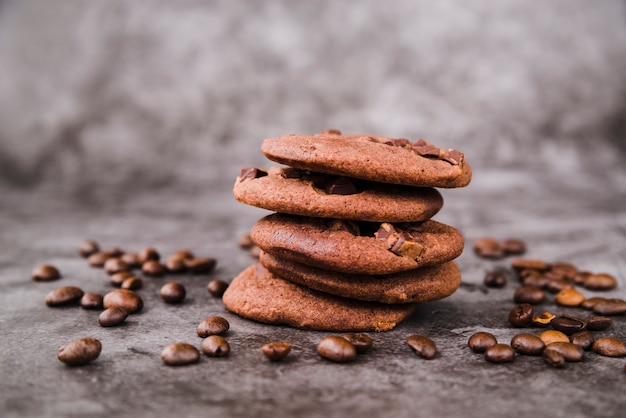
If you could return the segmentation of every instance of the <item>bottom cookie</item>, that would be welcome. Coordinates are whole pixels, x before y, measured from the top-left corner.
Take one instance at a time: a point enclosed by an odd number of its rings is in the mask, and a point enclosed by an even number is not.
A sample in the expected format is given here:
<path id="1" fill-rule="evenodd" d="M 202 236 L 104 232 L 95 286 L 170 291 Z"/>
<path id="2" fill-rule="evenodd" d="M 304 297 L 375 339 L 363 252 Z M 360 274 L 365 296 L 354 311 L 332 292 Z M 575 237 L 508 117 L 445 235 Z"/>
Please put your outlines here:
<path id="1" fill-rule="evenodd" d="M 223 303 L 228 310 L 245 318 L 269 324 L 281 324 L 303 329 L 322 331 L 347 332 L 387 331 L 392 329 L 398 324 L 412 315 L 417 308 L 417 304 L 387 304 L 354 300 L 323 293 L 300 286 L 273 275 L 258 262 L 242 271 L 231 283 L 222 297 Z"/>

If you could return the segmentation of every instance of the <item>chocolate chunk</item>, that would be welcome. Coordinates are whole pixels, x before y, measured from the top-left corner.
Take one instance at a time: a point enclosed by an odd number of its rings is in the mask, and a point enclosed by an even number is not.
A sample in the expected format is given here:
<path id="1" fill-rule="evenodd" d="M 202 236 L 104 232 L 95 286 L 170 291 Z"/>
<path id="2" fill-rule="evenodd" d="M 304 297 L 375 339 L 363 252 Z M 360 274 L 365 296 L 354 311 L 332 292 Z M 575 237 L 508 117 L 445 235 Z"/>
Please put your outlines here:
<path id="1" fill-rule="evenodd" d="M 414 152 L 421 156 L 426 157 L 435 158 L 439 158 L 442 150 L 439 148 L 427 143 L 423 145 L 413 145 L 412 148 Z"/>
<path id="2" fill-rule="evenodd" d="M 286 179 L 298 179 L 302 178 L 305 174 L 306 173 L 302 170 L 298 169 L 289 167 L 290 168 L 284 168 L 281 173 L 282 177 Z"/>
<path id="3" fill-rule="evenodd" d="M 327 134 L 336 135 L 340 135 L 342 134 L 340 130 L 334 129 L 329 129 L 327 130 L 321 131 L 320 134 Z"/>
<path id="4" fill-rule="evenodd" d="M 326 184 L 325 189 L 326 193 L 330 194 L 347 195 L 357 194 L 358 192 L 353 182 L 349 178 L 343 177 L 334 177 Z"/>
<path id="5" fill-rule="evenodd" d="M 459 165 L 463 159 L 464 158 L 464 154 L 458 151 L 453 149 L 449 149 L 448 151 L 444 151 L 442 156 L 441 157 L 443 160 L 448 162 L 452 164 L 453 165 Z"/>
<path id="6" fill-rule="evenodd" d="M 379 228 L 377 232 L 375 234 L 376 239 L 382 240 L 386 240 L 395 233 L 395 229 L 392 224 L 386 223 L 382 223 Z"/>
<path id="7" fill-rule="evenodd" d="M 260 169 L 254 168 L 242 168 L 240 174 L 239 178 L 240 177 L 239 181 L 242 181 L 246 179 L 253 179 L 263 177 L 268 175 L 269 174 L 265 171 Z"/>
<path id="8" fill-rule="evenodd" d="M 331 222 L 330 229 L 332 230 L 339 231 L 343 231 L 351 233 L 352 235 L 359 236 L 360 234 L 360 229 L 359 225 L 355 222 L 346 220 L 336 219 Z"/>
<path id="9" fill-rule="evenodd" d="M 399 138 L 395 139 L 390 139 L 384 142 L 384 144 L 393 146 L 402 147 L 406 146 L 410 144 L 410 140 L 403 138 Z"/>
<path id="10" fill-rule="evenodd" d="M 382 240 L 386 241 L 388 250 L 397 255 L 417 259 L 421 254 L 423 250 L 423 246 L 416 242 L 412 241 L 412 236 L 408 233 L 406 234 L 401 231 L 395 229 L 394 226 L 388 223 L 383 223 L 375 234 L 376 239 Z"/>

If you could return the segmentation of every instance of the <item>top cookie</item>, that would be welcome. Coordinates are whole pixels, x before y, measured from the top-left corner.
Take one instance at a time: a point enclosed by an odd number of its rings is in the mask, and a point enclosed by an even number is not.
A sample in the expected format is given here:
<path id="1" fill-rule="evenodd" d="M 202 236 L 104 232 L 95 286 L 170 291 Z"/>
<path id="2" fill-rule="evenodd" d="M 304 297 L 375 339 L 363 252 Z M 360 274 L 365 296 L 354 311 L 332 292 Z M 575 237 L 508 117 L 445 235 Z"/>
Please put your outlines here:
<path id="1" fill-rule="evenodd" d="M 357 178 L 379 182 L 420 187 L 436 187 L 447 188 L 464 187 L 470 183 L 472 172 L 462 153 L 453 149 L 443 150 L 420 139 L 413 143 L 406 139 L 397 139 L 380 136 L 355 134 L 343 135 L 338 131 L 326 131 L 315 135 L 302 135 L 294 134 L 267 139 L 263 143 L 261 149 L 265 156 L 273 161 L 293 167 L 311 171 Z"/>

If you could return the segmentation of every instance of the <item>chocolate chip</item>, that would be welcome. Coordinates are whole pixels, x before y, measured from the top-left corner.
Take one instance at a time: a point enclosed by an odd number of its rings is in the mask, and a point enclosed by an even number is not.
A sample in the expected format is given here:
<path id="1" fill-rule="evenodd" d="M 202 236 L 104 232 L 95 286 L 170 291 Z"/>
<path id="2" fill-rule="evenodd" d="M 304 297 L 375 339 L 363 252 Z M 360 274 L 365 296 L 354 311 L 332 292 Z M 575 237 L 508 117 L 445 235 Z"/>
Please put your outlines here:
<path id="1" fill-rule="evenodd" d="M 344 177 L 333 177 L 325 186 L 324 188 L 327 194 L 348 195 L 357 194 L 358 191 L 353 182 L 353 181 L 348 178 Z"/>
<path id="2" fill-rule="evenodd" d="M 442 151 L 441 149 L 437 147 L 427 143 L 421 144 L 414 144 L 412 147 L 413 151 L 419 155 L 425 157 L 436 158 L 440 158 Z"/>
<path id="3" fill-rule="evenodd" d="M 289 167 L 281 169 L 280 173 L 283 178 L 288 179 L 299 179 L 305 177 L 307 173 L 307 171 Z"/>
<path id="4" fill-rule="evenodd" d="M 453 165 L 458 165 L 462 162 L 464 158 L 464 154 L 458 151 L 453 149 L 449 149 L 448 151 L 443 151 L 441 158 L 445 161 L 450 163 Z"/>
<path id="5" fill-rule="evenodd" d="M 240 172 L 239 180 L 240 182 L 247 179 L 254 179 L 266 176 L 268 175 L 267 171 L 262 170 L 257 168 L 242 168 Z"/>
<path id="6" fill-rule="evenodd" d="M 423 250 L 423 246 L 416 242 L 412 241 L 408 234 L 405 234 L 398 230 L 390 223 L 382 223 L 375 235 L 376 239 L 386 241 L 387 249 L 397 255 L 408 257 L 414 259 L 418 259 Z"/>
<path id="7" fill-rule="evenodd" d="M 410 145 L 410 141 L 408 139 L 404 138 L 392 138 L 387 140 L 383 142 L 386 146 L 387 145 L 398 147 L 405 147 L 409 145 Z"/>

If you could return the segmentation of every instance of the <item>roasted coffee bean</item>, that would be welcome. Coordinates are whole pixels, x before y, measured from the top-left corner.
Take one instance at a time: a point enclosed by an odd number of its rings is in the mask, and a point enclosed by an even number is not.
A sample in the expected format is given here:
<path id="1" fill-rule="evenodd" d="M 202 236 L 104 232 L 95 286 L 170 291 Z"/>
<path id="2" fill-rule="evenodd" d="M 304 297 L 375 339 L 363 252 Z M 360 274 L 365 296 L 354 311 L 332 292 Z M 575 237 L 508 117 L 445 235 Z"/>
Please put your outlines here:
<path id="1" fill-rule="evenodd" d="M 103 305 L 103 295 L 99 293 L 92 292 L 88 292 L 83 295 L 80 300 L 80 306 L 85 309 L 97 310 L 102 309 Z"/>
<path id="2" fill-rule="evenodd" d="M 230 351 L 230 345 L 226 339 L 219 335 L 210 335 L 202 341 L 201 346 L 202 351 L 207 355 L 211 357 L 225 357 L 229 355 Z"/>
<path id="3" fill-rule="evenodd" d="M 592 297 L 586 299 L 581 303 L 580 307 L 584 308 L 585 309 L 592 310 L 594 305 L 599 302 L 606 300 L 605 298 L 601 297 Z"/>
<path id="4" fill-rule="evenodd" d="M 544 343 L 547 346 L 555 342 L 568 342 L 570 341 L 567 335 L 560 331 L 554 330 L 546 330 L 539 335 L 539 337 Z"/>
<path id="5" fill-rule="evenodd" d="M 113 258 L 120 257 L 124 252 L 120 247 L 114 246 L 103 250 L 103 253 L 109 258 Z"/>
<path id="6" fill-rule="evenodd" d="M 100 314 L 98 319 L 100 326 L 105 327 L 111 327 L 119 324 L 126 320 L 128 316 L 128 312 L 124 308 L 120 307 L 112 307 L 106 309 Z"/>
<path id="7" fill-rule="evenodd" d="M 59 270 L 55 267 L 51 265 L 45 264 L 37 267 L 33 269 L 32 274 L 32 279 L 36 281 L 51 281 L 59 279 L 61 276 Z"/>
<path id="8" fill-rule="evenodd" d="M 373 339 L 366 334 L 362 333 L 347 333 L 342 336 L 349 341 L 354 345 L 357 352 L 359 354 L 365 353 L 371 349 L 373 345 Z"/>
<path id="9" fill-rule="evenodd" d="M 594 313 L 601 315 L 609 316 L 616 315 L 620 315 L 626 313 L 626 301 L 622 299 L 613 298 L 615 299 L 605 299 L 594 304 L 592 309 Z"/>
<path id="10" fill-rule="evenodd" d="M 573 281 L 576 285 L 578 285 L 583 286 L 585 281 L 588 277 L 592 275 L 592 273 L 587 271 L 582 271 L 584 272 L 579 272 L 574 276 Z"/>
<path id="11" fill-rule="evenodd" d="M 135 290 L 141 289 L 143 286 L 143 280 L 140 278 L 132 276 L 124 280 L 120 286 L 122 289 Z"/>
<path id="12" fill-rule="evenodd" d="M 187 260 L 195 258 L 194 254 L 191 250 L 184 248 L 176 251 L 172 256 Z"/>
<path id="13" fill-rule="evenodd" d="M 154 261 L 159 261 L 160 259 L 160 253 L 153 247 L 150 247 L 150 246 L 143 249 L 137 253 L 137 256 L 141 264 L 151 260 Z"/>
<path id="14" fill-rule="evenodd" d="M 317 347 L 317 351 L 320 356 L 328 360 L 339 363 L 350 362 L 355 360 L 357 353 L 354 345 L 346 339 L 340 336 L 332 335 L 321 340 Z"/>
<path id="15" fill-rule="evenodd" d="M 550 264 L 540 260 L 528 259 L 516 259 L 510 264 L 514 271 L 529 270 L 545 271 L 550 268 Z"/>
<path id="16" fill-rule="evenodd" d="M 190 344 L 182 342 L 178 342 L 169 345 L 164 348 L 161 354 L 161 359 L 166 365 L 173 366 L 179 366 L 191 364 L 198 362 L 200 357 L 200 354 L 196 347 Z"/>
<path id="17" fill-rule="evenodd" d="M 511 341 L 511 346 L 517 353 L 527 355 L 540 355 L 543 351 L 545 347 L 545 343 L 537 336 L 532 334 L 526 333 L 522 333 L 514 336 Z"/>
<path id="18" fill-rule="evenodd" d="M 561 368 L 565 366 L 565 357 L 561 353 L 555 350 L 548 347 L 543 351 L 542 356 L 546 363 L 556 368 Z"/>
<path id="19" fill-rule="evenodd" d="M 117 287 L 121 287 L 122 283 L 129 278 L 134 277 L 132 273 L 128 271 L 123 271 L 113 274 L 110 278 L 110 282 L 113 286 Z"/>
<path id="20" fill-rule="evenodd" d="M 249 253 L 250 257 L 255 259 L 259 259 L 261 251 L 260 247 L 254 246 L 249 250 Z"/>
<path id="21" fill-rule="evenodd" d="M 558 292 L 555 297 L 555 301 L 558 305 L 565 306 L 574 307 L 579 306 L 585 301 L 585 296 L 577 290 L 572 288 L 567 288 Z"/>
<path id="22" fill-rule="evenodd" d="M 503 363 L 512 362 L 515 357 L 515 351 L 511 346 L 504 344 L 499 343 L 489 347 L 485 350 L 484 355 L 484 359 L 489 362 L 496 363 Z"/>
<path id="23" fill-rule="evenodd" d="M 82 297 L 84 293 L 80 288 L 73 286 L 65 286 L 53 290 L 46 295 L 45 300 L 46 305 L 51 307 L 62 306 L 71 304 L 79 302 Z"/>
<path id="24" fill-rule="evenodd" d="M 545 289 L 549 283 L 549 279 L 543 274 L 537 271 L 530 270 L 531 273 L 527 274 L 521 278 L 521 283 L 525 286 L 533 286 L 541 289 Z"/>
<path id="25" fill-rule="evenodd" d="M 600 291 L 611 290 L 617 286 L 617 281 L 614 276 L 606 273 L 601 273 L 599 274 L 593 274 L 587 277 L 582 285 L 589 290 Z"/>
<path id="26" fill-rule="evenodd" d="M 407 337 L 407 343 L 418 355 L 427 360 L 432 359 L 437 355 L 437 349 L 435 343 L 431 339 L 427 337 L 422 335 L 415 334 Z"/>
<path id="27" fill-rule="evenodd" d="M 483 353 L 489 347 L 493 345 L 497 344 L 497 340 L 495 336 L 490 333 L 486 332 L 475 332 L 468 340 L 468 346 L 473 352 L 478 353 Z"/>
<path id="28" fill-rule="evenodd" d="M 516 307 L 511 310 L 508 317 L 510 324 L 515 327 L 524 327 L 529 325 L 532 323 L 533 313 L 533 308 L 531 304 L 527 303 L 522 303 Z"/>
<path id="29" fill-rule="evenodd" d="M 570 341 L 581 348 L 586 351 L 590 350 L 594 341 L 594 338 L 590 331 L 581 331 L 571 335 L 570 337 Z"/>
<path id="30" fill-rule="evenodd" d="M 187 259 L 186 258 L 185 265 L 190 274 L 204 274 L 209 273 L 214 270 L 217 262 L 216 259 L 210 257 Z"/>
<path id="31" fill-rule="evenodd" d="M 240 248 L 249 250 L 250 249 L 254 246 L 254 243 L 251 238 L 249 234 L 245 234 L 240 238 L 238 243 Z"/>
<path id="32" fill-rule="evenodd" d="M 502 249 L 506 255 L 523 255 L 526 251 L 526 246 L 525 242 L 520 239 L 509 238 L 502 242 Z"/>
<path id="33" fill-rule="evenodd" d="M 176 255 L 171 255 L 166 259 L 165 264 L 168 272 L 174 274 L 182 273 L 186 270 L 185 261 L 184 259 Z"/>
<path id="34" fill-rule="evenodd" d="M 93 254 L 99 252 L 100 248 L 97 242 L 93 240 L 85 240 L 79 245 L 78 250 L 79 253 L 81 257 L 86 258 L 87 258 Z"/>
<path id="35" fill-rule="evenodd" d="M 564 262 L 556 262 L 552 263 L 549 271 L 554 275 L 560 278 L 573 281 L 577 274 L 578 274 L 578 270 L 573 264 Z"/>
<path id="36" fill-rule="evenodd" d="M 477 256 L 490 259 L 501 259 L 504 255 L 504 251 L 499 241 L 489 237 L 477 239 L 473 244 L 473 248 Z"/>
<path id="37" fill-rule="evenodd" d="M 76 340 L 64 345 L 58 349 L 57 355 L 59 360 L 69 366 L 83 366 L 97 359 L 101 352 L 102 346 L 99 340 L 88 337 Z"/>
<path id="38" fill-rule="evenodd" d="M 483 282 L 485 286 L 493 288 L 501 288 L 505 286 L 507 282 L 507 277 L 502 271 L 495 271 L 487 272 L 484 278 Z"/>
<path id="39" fill-rule="evenodd" d="M 580 347 L 568 341 L 569 342 L 554 342 L 547 345 L 547 348 L 554 350 L 562 354 L 567 362 L 579 362 L 583 360 L 584 354 L 584 350 Z"/>
<path id="40" fill-rule="evenodd" d="M 134 253 L 124 253 L 124 254 L 120 256 L 120 259 L 128 265 L 130 269 L 135 269 L 141 267 L 141 262 L 139 261 L 139 257 Z"/>
<path id="41" fill-rule="evenodd" d="M 207 289 L 210 294 L 215 297 L 222 297 L 222 296 L 228 287 L 228 283 L 222 280 L 218 279 L 214 279 L 209 282 L 207 286 Z"/>
<path id="42" fill-rule="evenodd" d="M 549 312 L 545 312 L 541 314 L 542 315 L 532 317 L 532 321 L 533 325 L 542 326 L 548 326 L 555 317 L 555 315 Z"/>
<path id="43" fill-rule="evenodd" d="M 261 347 L 261 350 L 265 357 L 272 361 L 280 361 L 284 359 L 288 355 L 291 350 L 291 344 L 287 342 L 272 342 L 266 344 Z"/>
<path id="44" fill-rule="evenodd" d="M 573 282 L 565 279 L 559 278 L 552 278 L 551 279 L 549 275 L 545 275 L 548 280 L 545 286 L 545 290 L 551 293 L 557 294 L 562 291 L 565 290 L 573 289 Z"/>
<path id="45" fill-rule="evenodd" d="M 203 338 L 207 337 L 211 335 L 218 335 L 226 333 L 229 329 L 229 322 L 224 318 L 220 316 L 209 316 L 200 322 L 197 328 L 197 335 Z"/>
<path id="46" fill-rule="evenodd" d="M 172 304 L 177 304 L 183 302 L 186 296 L 186 291 L 185 287 L 181 283 L 175 282 L 170 282 L 163 285 L 160 290 L 160 295 L 163 300 L 167 303 Z"/>
<path id="47" fill-rule="evenodd" d="M 167 269 L 165 265 L 155 260 L 150 260 L 142 264 L 141 269 L 145 275 L 150 276 L 156 277 L 166 275 Z"/>
<path id="48" fill-rule="evenodd" d="M 126 309 L 129 314 L 132 314 L 140 311 L 143 307 L 143 300 L 138 294 L 131 290 L 125 289 L 116 289 L 104 295 L 103 304 L 104 308 L 108 308 L 118 306 Z"/>
<path id="49" fill-rule="evenodd" d="M 612 318 L 605 316 L 591 316 L 586 319 L 587 323 L 587 328 L 591 331 L 601 331 L 606 329 L 610 327 L 613 323 Z"/>
<path id="50" fill-rule="evenodd" d="M 540 288 L 532 286 L 521 286 L 515 290 L 514 295 L 514 302 L 519 303 L 538 304 L 543 302 L 545 298 L 545 292 Z"/>
<path id="51" fill-rule="evenodd" d="M 552 328 L 565 334 L 570 335 L 584 330 L 587 328 L 587 324 L 586 320 L 579 318 L 571 316 L 557 316 L 552 320 L 550 324 Z"/>
<path id="52" fill-rule="evenodd" d="M 91 267 L 95 267 L 99 268 L 103 267 L 105 263 L 109 257 L 103 252 L 97 252 L 95 253 L 94 253 L 88 257 L 88 262 Z"/>
<path id="53" fill-rule="evenodd" d="M 622 357 L 626 356 L 626 344 L 621 340 L 617 338 L 609 337 L 603 337 L 595 340 L 592 346 L 592 349 L 594 352 L 603 356 L 614 357 Z"/>

